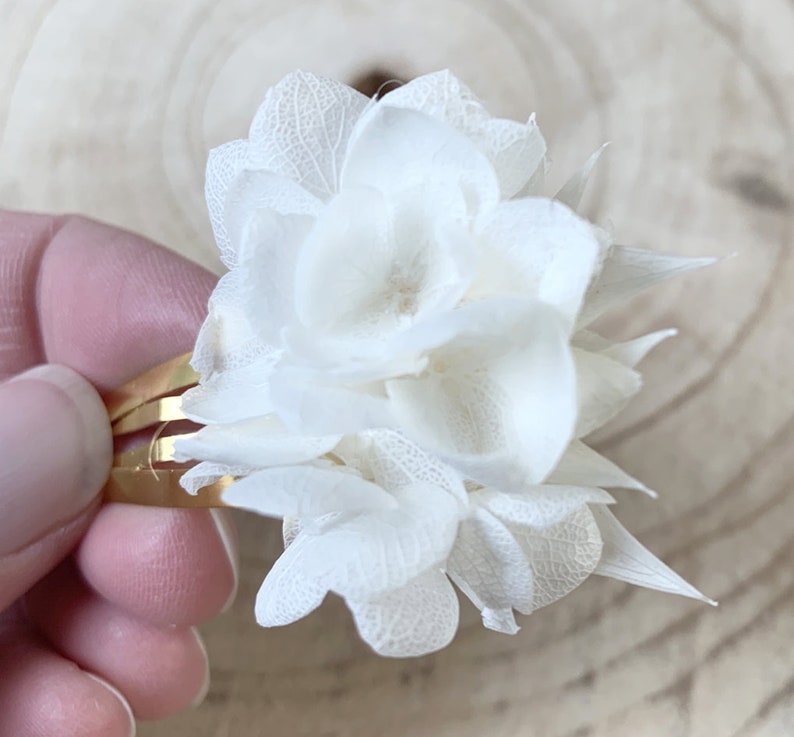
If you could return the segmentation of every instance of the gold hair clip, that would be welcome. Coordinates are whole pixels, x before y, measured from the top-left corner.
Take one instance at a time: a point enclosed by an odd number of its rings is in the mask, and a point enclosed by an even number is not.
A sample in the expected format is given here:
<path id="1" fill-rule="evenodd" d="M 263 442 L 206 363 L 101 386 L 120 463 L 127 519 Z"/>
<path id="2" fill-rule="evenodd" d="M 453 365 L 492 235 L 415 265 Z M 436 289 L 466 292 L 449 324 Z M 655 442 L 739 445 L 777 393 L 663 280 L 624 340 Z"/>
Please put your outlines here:
<path id="1" fill-rule="evenodd" d="M 195 495 L 188 493 L 179 483 L 184 473 L 195 464 L 175 461 L 174 444 L 177 439 L 190 436 L 184 433 L 166 434 L 168 424 L 189 421 L 182 411 L 182 393 L 198 383 L 198 374 L 190 367 L 191 354 L 188 353 L 163 363 L 140 375 L 107 396 L 106 402 L 114 439 L 123 448 L 115 454 L 112 468 L 104 492 L 106 501 L 140 504 L 149 506 L 206 508 L 226 506 L 220 495 L 235 481 L 234 477 L 226 476 L 203 488 Z M 135 445 L 136 436 L 147 431 L 148 435 Z"/>

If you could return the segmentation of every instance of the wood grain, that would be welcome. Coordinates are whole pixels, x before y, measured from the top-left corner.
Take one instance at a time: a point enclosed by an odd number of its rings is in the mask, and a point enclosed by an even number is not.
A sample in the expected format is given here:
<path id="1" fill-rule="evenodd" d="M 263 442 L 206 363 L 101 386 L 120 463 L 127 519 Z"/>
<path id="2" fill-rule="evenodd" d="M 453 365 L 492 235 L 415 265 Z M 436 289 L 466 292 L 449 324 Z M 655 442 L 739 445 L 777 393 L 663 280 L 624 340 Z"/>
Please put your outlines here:
<path id="1" fill-rule="evenodd" d="M 202 172 L 208 147 L 243 134 L 266 86 L 296 66 L 354 81 L 381 75 L 405 78 L 449 65 L 503 115 L 524 116 L 535 109 L 554 156 L 553 187 L 604 140 L 614 141 L 591 194 L 590 215 L 615 229 L 622 242 L 687 253 L 737 256 L 642 297 L 601 327 L 618 337 L 673 324 L 682 333 L 645 362 L 646 389 L 629 411 L 597 439 L 602 450 L 661 493 L 658 503 L 622 493 L 617 513 L 643 541 L 722 605 L 716 609 L 595 578 L 551 609 L 536 612 L 512 639 L 483 630 L 469 607 L 454 645 L 437 655 L 410 661 L 378 660 L 359 642 L 343 604 L 331 600 L 307 620 L 282 630 L 258 630 L 251 607 L 259 580 L 279 551 L 277 528 L 241 514 L 243 578 L 236 607 L 204 628 L 213 662 L 213 686 L 202 708 L 159 725 L 141 725 L 141 735 L 368 737 L 775 737 L 794 734 L 794 348 L 791 338 L 794 321 L 794 5 L 788 0 L 630 0 L 590 3 L 579 0 L 225 0 L 145 0 L 0 0 L 0 206 L 79 211 L 144 233 L 210 266 L 216 266 L 202 198 Z"/>

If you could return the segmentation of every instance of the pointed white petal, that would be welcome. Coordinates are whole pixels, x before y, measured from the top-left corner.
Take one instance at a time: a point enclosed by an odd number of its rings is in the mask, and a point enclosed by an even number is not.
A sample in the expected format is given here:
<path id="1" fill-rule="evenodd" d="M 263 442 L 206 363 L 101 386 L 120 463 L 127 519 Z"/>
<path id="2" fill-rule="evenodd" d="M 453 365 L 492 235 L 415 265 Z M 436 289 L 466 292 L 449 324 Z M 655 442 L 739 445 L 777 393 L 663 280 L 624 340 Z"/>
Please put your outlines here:
<path id="1" fill-rule="evenodd" d="M 597 264 L 599 245 L 591 225 L 577 216 L 566 206 L 550 199 L 524 198 L 501 203 L 482 225 L 481 234 L 485 242 L 481 269 L 470 290 L 470 298 L 476 299 L 497 294 L 511 294 L 539 300 L 555 307 L 565 319 L 567 324 L 572 328 Z"/>
<path id="2" fill-rule="evenodd" d="M 293 180 L 313 195 L 325 201 L 338 191 L 339 173 L 346 154 L 349 137 L 359 117 L 370 103 L 368 98 L 342 83 L 297 70 L 288 75 L 269 91 L 254 118 L 249 133 L 248 167 L 252 169 L 264 169 Z"/>
<path id="3" fill-rule="evenodd" d="M 474 215 L 488 210 L 496 204 L 499 198 L 499 185 L 492 165 L 470 140 L 451 128 L 425 114 L 413 110 L 378 105 L 365 115 L 353 136 L 342 174 L 342 187 L 373 187 L 388 194 L 425 186 L 441 192 L 462 190 L 469 214 Z"/>
<path id="4" fill-rule="evenodd" d="M 571 343 L 573 347 L 594 353 L 598 353 L 609 348 L 615 343 L 590 330 L 583 329 L 576 332 L 571 339 Z"/>
<path id="5" fill-rule="evenodd" d="M 574 174 L 565 184 L 556 195 L 555 199 L 570 207 L 574 212 L 578 210 L 583 195 L 591 175 L 599 159 L 603 152 L 609 144 L 605 143 L 591 155 L 579 171 Z"/>
<path id="6" fill-rule="evenodd" d="M 223 501 L 228 505 L 255 512 L 265 516 L 280 518 L 287 516 L 298 517 L 316 517 L 336 512 L 348 513 L 367 511 L 396 509 L 397 504 L 394 498 L 379 486 L 350 473 L 304 465 L 275 467 L 257 471 L 236 482 L 223 493 Z"/>
<path id="7" fill-rule="evenodd" d="M 576 437 L 582 437 L 602 426 L 616 415 L 641 388 L 641 377 L 637 372 L 612 359 L 602 355 L 574 349 L 579 399 L 579 416 L 576 429 Z"/>
<path id="8" fill-rule="evenodd" d="M 329 451 L 338 443 L 340 436 L 311 436 L 289 434 L 275 415 L 266 415 L 224 424 L 208 425 L 189 437 L 176 441 L 177 460 L 198 459 L 236 466 L 247 466 L 253 468 L 263 468 L 271 466 L 296 464 L 315 459 Z"/>
<path id="9" fill-rule="evenodd" d="M 714 605 L 714 601 L 705 596 L 682 578 L 649 551 L 627 531 L 608 509 L 598 506 L 592 510 L 600 530 L 604 545 L 601 559 L 594 573 L 629 583 L 634 585 L 696 599 Z"/>
<path id="10" fill-rule="evenodd" d="M 625 472 L 612 462 L 589 447 L 579 440 L 575 440 L 571 444 L 552 473 L 546 480 L 546 484 L 553 484 L 583 486 L 594 486 L 610 488 L 622 488 L 639 490 L 654 498 L 658 495 L 642 483 Z"/>
<path id="11" fill-rule="evenodd" d="M 248 154 L 248 140 L 235 140 L 210 150 L 206 168 L 205 195 L 212 228 L 222 261 L 229 268 L 233 268 L 237 261 L 237 251 L 230 241 L 226 224 L 226 199 L 229 188 L 243 170 Z"/>
<path id="12" fill-rule="evenodd" d="M 550 527 L 559 523 L 584 504 L 615 504 L 613 497 L 601 489 L 575 486 L 538 485 L 524 487 L 519 491 L 507 493 L 490 489 L 474 492 L 477 501 L 496 517 L 505 523 L 541 529 Z"/>
<path id="13" fill-rule="evenodd" d="M 306 575 L 305 565 L 307 549 L 311 542 L 310 538 L 298 535 L 294 542 L 281 555 L 269 572 L 258 592 L 255 605 L 256 622 L 265 627 L 288 625 L 306 616 L 319 606 L 329 590 L 321 582 Z"/>
<path id="14" fill-rule="evenodd" d="M 389 657 L 416 657 L 439 650 L 450 643 L 458 627 L 459 610 L 457 597 L 446 576 L 437 569 L 430 569 L 399 588 L 384 593 L 374 598 L 365 600 L 346 599 L 346 602 L 353 615 L 360 635 L 378 654 Z"/>
<path id="15" fill-rule="evenodd" d="M 636 366 L 649 352 L 664 340 L 677 334 L 677 329 L 663 329 L 625 342 L 613 344 L 602 350 L 601 354 L 632 368 Z"/>
<path id="16" fill-rule="evenodd" d="M 529 562 L 508 528 L 485 509 L 474 505 L 470 517 L 461 522 L 457 539 L 447 561 L 447 572 L 450 577 L 482 612 L 485 626 L 492 628 L 500 627 L 500 631 L 514 634 L 517 630 L 514 619 L 508 613 L 514 608 L 524 613 L 531 613 L 533 606 L 533 577 Z"/>
<path id="17" fill-rule="evenodd" d="M 579 326 L 584 327 L 606 311 L 624 302 L 647 288 L 679 274 L 716 263 L 716 258 L 695 258 L 678 256 L 647 250 L 617 246 L 613 246 L 609 252 L 601 272 L 589 289 L 579 320 Z"/>
<path id="18" fill-rule="evenodd" d="M 600 558 L 602 545 L 598 527 L 589 508 L 585 506 L 579 508 L 567 518 L 555 526 L 541 530 L 510 525 L 509 528 L 521 546 L 530 563 L 533 574 L 534 585 L 532 606 L 533 610 L 552 603 L 569 593 L 583 582 L 594 570 Z M 594 509 L 601 509 L 603 505 L 597 505 Z"/>
<path id="19" fill-rule="evenodd" d="M 537 168 L 526 183 L 515 196 L 515 198 L 526 197 L 540 197 L 545 195 L 546 175 L 550 165 L 548 159 L 544 157 Z M 530 118 L 530 122 L 534 122 L 534 116 Z"/>

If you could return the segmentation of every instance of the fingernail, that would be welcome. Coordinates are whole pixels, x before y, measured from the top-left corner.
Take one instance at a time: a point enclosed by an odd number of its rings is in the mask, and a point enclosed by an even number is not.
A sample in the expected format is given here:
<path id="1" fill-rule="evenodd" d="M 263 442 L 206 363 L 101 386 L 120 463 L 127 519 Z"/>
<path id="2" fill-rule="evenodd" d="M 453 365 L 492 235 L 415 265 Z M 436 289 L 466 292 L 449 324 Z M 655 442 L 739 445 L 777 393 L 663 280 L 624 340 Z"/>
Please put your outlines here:
<path id="1" fill-rule="evenodd" d="M 228 599 L 220 611 L 225 612 L 229 610 L 233 604 L 237 594 L 239 583 L 239 565 L 238 561 L 236 535 L 233 524 L 228 513 L 224 510 L 218 509 L 211 509 L 210 513 L 226 553 L 233 576 L 233 586 Z"/>
<path id="2" fill-rule="evenodd" d="M 128 716 L 130 725 L 129 732 L 129 737 L 135 737 L 137 731 L 135 719 L 131 708 L 128 702 L 121 692 L 105 680 L 97 676 L 92 673 L 86 672 L 87 676 L 102 686 L 115 696 L 122 705 Z"/>
<path id="3" fill-rule="evenodd" d="M 191 707 L 195 708 L 201 705 L 204 701 L 209 691 L 211 681 L 211 677 L 209 663 L 209 659 L 206 647 L 200 634 L 196 628 L 190 628 L 193 634 L 199 647 L 204 655 L 205 669 L 205 674 L 203 683 L 197 695 L 191 703 Z"/>
<path id="4" fill-rule="evenodd" d="M 44 365 L 28 371 L 0 385 L 0 530 L 0 555 L 12 553 L 29 545 L 57 526 L 72 519 L 95 499 L 105 482 L 112 459 L 112 439 L 107 414 L 101 399 L 93 387 L 71 369 L 57 365 Z"/>

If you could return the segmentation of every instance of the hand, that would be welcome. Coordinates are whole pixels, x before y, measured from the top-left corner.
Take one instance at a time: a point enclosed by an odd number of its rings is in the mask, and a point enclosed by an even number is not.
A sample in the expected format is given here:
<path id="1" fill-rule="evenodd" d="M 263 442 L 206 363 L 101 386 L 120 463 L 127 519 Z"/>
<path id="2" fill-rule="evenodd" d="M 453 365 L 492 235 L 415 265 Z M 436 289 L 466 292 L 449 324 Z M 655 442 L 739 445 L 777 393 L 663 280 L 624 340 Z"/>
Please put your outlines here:
<path id="1" fill-rule="evenodd" d="M 190 349 L 215 279 L 198 267 L 134 235 L 76 217 L 56 217 L 0 213 L 0 719 L 0 736 L 125 737 L 135 732 L 132 714 L 145 720 L 165 717 L 203 698 L 208 684 L 207 655 L 193 627 L 231 602 L 236 586 L 236 539 L 228 517 L 219 510 L 169 510 L 98 503 L 111 461 L 112 441 L 101 395 L 150 367 Z"/>

